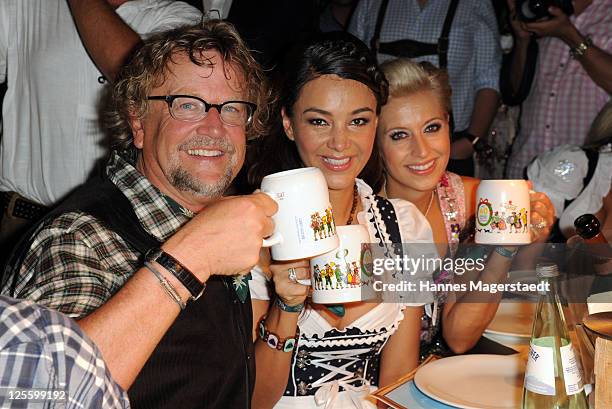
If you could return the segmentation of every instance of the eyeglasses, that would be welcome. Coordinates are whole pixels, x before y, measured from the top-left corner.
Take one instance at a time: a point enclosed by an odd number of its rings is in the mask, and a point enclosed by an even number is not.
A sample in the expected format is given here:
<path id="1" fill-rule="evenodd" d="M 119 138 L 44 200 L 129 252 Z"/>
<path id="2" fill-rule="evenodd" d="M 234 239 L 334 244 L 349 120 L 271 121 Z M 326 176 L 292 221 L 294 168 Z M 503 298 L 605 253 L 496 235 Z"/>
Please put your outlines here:
<path id="1" fill-rule="evenodd" d="M 211 108 L 215 108 L 219 113 L 221 120 L 226 124 L 232 126 L 246 126 L 251 122 L 257 106 L 253 103 L 244 101 L 227 101 L 221 104 L 211 104 L 200 98 L 195 96 L 183 95 L 168 95 L 164 96 L 149 96 L 147 100 L 161 100 L 166 101 L 170 113 L 173 118 L 178 120 L 190 122 L 195 122 L 205 118 Z"/>

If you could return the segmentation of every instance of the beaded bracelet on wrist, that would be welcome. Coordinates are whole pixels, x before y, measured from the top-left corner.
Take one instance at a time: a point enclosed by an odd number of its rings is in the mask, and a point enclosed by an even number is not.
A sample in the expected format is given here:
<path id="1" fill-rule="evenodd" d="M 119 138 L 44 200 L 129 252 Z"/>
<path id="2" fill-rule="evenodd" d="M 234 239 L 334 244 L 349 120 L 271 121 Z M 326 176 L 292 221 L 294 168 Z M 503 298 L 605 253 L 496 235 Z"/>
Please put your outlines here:
<path id="1" fill-rule="evenodd" d="M 297 345 L 297 341 L 299 338 L 299 326 L 296 330 L 295 337 L 281 338 L 276 334 L 268 330 L 265 325 L 266 315 L 259 321 L 258 328 L 258 334 L 261 340 L 265 342 L 268 347 L 281 351 L 286 352 L 292 352 Z"/>

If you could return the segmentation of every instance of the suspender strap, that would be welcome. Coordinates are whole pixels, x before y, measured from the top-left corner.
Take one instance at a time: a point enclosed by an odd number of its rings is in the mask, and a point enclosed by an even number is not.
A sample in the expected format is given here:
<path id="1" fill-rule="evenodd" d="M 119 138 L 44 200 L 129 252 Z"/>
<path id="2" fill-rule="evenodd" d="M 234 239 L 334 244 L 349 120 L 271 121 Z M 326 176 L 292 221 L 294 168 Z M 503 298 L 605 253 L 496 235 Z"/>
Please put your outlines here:
<path id="1" fill-rule="evenodd" d="M 433 44 L 407 39 L 381 44 L 380 41 L 380 35 L 389 0 L 382 0 L 381 4 L 378 11 L 374 33 L 370 43 L 370 47 L 374 54 L 381 52 L 399 57 L 413 58 L 428 55 L 438 54 L 439 62 L 439 68 L 446 69 L 448 64 L 449 35 L 458 5 L 459 0 L 451 0 L 447 12 L 440 37 L 439 38 L 437 44 Z"/>
<path id="2" fill-rule="evenodd" d="M 370 43 L 370 47 L 375 56 L 378 52 L 380 44 L 379 37 L 380 39 L 380 33 L 386 12 L 389 0 L 382 0 L 380 7 L 378 11 L 374 33 Z"/>
<path id="3" fill-rule="evenodd" d="M 539 51 L 539 47 L 536 40 L 533 36 L 529 42 L 527 50 L 526 60 L 521 81 L 518 90 L 514 90 L 512 84 L 512 66 L 511 62 L 517 50 L 513 49 L 511 53 L 503 55 L 500 77 L 500 91 L 503 103 L 512 106 L 520 105 L 528 96 L 534 79 Z"/>
<path id="4" fill-rule="evenodd" d="M 425 43 L 408 39 L 404 39 L 391 42 L 387 42 L 379 43 L 379 48 L 377 52 L 403 58 L 415 58 L 423 56 L 434 55 L 438 54 L 439 46 L 437 43 Z"/>
<path id="5" fill-rule="evenodd" d="M 448 58 L 449 36 L 453 20 L 455 15 L 459 0 L 451 0 L 445 19 L 441 35 L 438 41 L 439 68 L 446 69 L 448 65 Z"/>

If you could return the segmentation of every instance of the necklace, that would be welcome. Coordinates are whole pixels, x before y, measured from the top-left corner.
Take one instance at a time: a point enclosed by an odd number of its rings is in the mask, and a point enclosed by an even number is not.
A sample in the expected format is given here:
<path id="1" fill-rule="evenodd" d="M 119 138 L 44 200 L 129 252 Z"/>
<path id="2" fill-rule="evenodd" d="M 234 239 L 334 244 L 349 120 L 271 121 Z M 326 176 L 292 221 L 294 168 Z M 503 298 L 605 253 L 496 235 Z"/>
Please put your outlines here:
<path id="1" fill-rule="evenodd" d="M 435 195 L 436 189 L 433 189 L 431 193 L 431 196 L 427 207 L 425 212 L 423 213 L 426 218 L 431 208 L 433 201 Z M 384 183 L 383 186 L 382 191 L 383 197 L 388 198 L 387 192 L 386 189 L 386 183 Z"/>
<path id="2" fill-rule="evenodd" d="M 353 199 L 352 206 L 350 212 L 349 217 L 346 224 L 350 225 L 352 224 L 355 213 L 357 207 L 358 199 L 358 189 L 355 183 L 353 191 Z"/>
<path id="3" fill-rule="evenodd" d="M 435 189 L 433 190 L 432 191 L 431 196 L 428 205 L 424 214 L 424 215 L 426 218 L 431 208 L 435 194 Z"/>

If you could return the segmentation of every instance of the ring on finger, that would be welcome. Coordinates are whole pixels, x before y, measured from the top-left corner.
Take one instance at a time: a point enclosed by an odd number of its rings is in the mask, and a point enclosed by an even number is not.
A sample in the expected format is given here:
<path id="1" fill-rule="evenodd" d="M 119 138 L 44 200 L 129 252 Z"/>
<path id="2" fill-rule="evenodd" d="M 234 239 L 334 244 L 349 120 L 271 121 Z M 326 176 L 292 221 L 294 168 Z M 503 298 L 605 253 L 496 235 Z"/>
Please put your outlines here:
<path id="1" fill-rule="evenodd" d="M 532 225 L 532 229 L 533 228 L 540 230 L 544 229 L 549 224 L 544 220 L 543 220 L 538 223 L 534 225 Z"/>
<path id="2" fill-rule="evenodd" d="M 291 282 L 296 283 L 297 283 L 297 273 L 295 268 L 292 267 L 288 269 L 288 277 Z"/>

